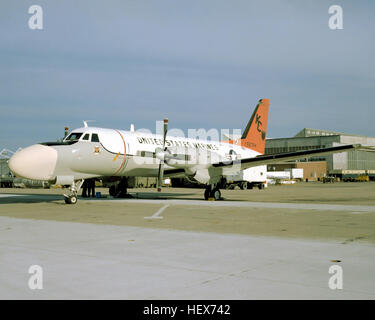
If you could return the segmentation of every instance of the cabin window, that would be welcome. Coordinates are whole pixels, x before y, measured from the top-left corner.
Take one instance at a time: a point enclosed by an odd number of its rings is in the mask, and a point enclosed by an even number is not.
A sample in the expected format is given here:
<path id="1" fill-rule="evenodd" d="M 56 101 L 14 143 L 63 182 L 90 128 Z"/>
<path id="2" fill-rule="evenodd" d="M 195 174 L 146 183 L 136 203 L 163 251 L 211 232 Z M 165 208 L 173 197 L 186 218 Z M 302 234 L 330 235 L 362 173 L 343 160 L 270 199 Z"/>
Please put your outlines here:
<path id="1" fill-rule="evenodd" d="M 99 139 L 98 134 L 94 133 L 93 132 L 91 139 L 92 142 L 100 142 Z"/>
<path id="2" fill-rule="evenodd" d="M 142 157 L 145 157 L 156 158 L 156 157 L 155 153 L 148 151 L 139 151 L 136 153 Z"/>

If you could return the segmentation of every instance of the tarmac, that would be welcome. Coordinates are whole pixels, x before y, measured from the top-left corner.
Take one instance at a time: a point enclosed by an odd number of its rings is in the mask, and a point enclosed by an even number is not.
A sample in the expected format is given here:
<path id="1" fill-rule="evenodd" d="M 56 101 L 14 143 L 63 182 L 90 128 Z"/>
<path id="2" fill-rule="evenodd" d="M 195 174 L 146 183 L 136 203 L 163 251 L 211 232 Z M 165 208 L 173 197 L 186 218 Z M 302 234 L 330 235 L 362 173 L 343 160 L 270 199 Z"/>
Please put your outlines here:
<path id="1" fill-rule="evenodd" d="M 374 246 L 375 240 L 375 183 L 339 183 L 331 184 L 311 183 L 283 186 L 271 186 L 264 190 L 222 190 L 224 201 L 203 201 L 203 189 L 165 188 L 161 194 L 152 189 L 129 189 L 132 199 L 112 199 L 105 189 L 98 189 L 104 197 L 100 199 L 80 199 L 76 205 L 65 205 L 59 189 L 0 189 L 0 299 L 375 299 L 375 279 L 373 275 L 375 264 Z M 29 282 L 31 276 L 28 272 L 31 265 L 39 265 L 43 271 L 43 289 L 30 289 Z M 332 288 L 332 275 L 329 270 L 332 265 L 342 269 L 342 288 Z"/>

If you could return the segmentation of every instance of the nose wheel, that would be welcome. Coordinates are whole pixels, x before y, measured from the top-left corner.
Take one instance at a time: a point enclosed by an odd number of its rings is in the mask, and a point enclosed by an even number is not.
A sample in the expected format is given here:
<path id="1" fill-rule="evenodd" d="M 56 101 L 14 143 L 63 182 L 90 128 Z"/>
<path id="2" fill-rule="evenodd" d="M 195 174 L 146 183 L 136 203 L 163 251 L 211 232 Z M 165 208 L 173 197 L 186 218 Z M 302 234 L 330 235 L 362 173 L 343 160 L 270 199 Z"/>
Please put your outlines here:
<path id="1" fill-rule="evenodd" d="M 69 196 L 64 194 L 64 200 L 66 204 L 76 204 L 78 200 L 77 195 L 84 181 L 83 179 L 81 180 L 79 180 L 71 185 L 69 190 L 70 190 Z"/>
<path id="2" fill-rule="evenodd" d="M 77 196 L 76 195 L 72 195 L 68 196 L 64 195 L 64 199 L 66 204 L 76 204 L 78 199 L 77 200 Z"/>

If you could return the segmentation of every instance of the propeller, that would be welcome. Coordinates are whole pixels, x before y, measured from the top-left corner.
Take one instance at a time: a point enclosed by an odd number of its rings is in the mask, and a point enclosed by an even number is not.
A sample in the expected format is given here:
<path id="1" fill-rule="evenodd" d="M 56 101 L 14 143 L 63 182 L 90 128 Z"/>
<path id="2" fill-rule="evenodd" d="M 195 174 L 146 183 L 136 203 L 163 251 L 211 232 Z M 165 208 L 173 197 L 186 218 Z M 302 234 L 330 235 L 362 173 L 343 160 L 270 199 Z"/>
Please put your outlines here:
<path id="1" fill-rule="evenodd" d="M 167 149 L 165 145 L 167 132 L 168 130 L 168 118 L 164 119 L 163 134 L 163 144 L 162 149 L 159 149 L 156 153 L 156 157 L 160 159 L 158 174 L 157 187 L 158 192 L 161 192 L 161 188 L 163 179 L 164 171 L 164 166 L 166 153 L 166 149 Z"/>

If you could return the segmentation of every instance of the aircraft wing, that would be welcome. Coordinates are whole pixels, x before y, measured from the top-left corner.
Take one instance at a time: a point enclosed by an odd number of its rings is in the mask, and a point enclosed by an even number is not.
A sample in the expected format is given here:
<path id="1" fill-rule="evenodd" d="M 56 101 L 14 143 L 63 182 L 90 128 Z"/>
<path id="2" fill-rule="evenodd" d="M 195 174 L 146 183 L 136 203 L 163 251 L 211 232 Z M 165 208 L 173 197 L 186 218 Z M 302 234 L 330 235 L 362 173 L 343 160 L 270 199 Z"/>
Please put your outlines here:
<path id="1" fill-rule="evenodd" d="M 251 167 L 275 163 L 282 161 L 296 160 L 301 159 L 307 158 L 315 156 L 321 156 L 330 154 L 350 151 L 357 150 L 375 152 L 374 147 L 364 146 L 360 144 L 352 144 L 346 145 L 318 149 L 293 152 L 282 153 L 269 155 L 260 155 L 256 157 L 252 158 L 247 158 L 231 161 L 226 161 L 213 164 L 213 167 L 220 168 L 226 168 L 231 167 L 236 168 L 237 165 L 239 170 L 243 170 Z"/>
<path id="2" fill-rule="evenodd" d="M 184 177 L 185 175 L 185 169 L 181 168 L 178 168 L 174 169 L 165 169 L 164 172 L 164 176 L 167 177 L 172 177 L 170 178 L 177 177 Z"/>

